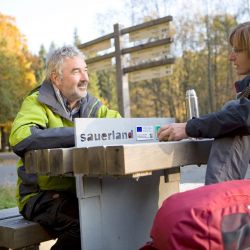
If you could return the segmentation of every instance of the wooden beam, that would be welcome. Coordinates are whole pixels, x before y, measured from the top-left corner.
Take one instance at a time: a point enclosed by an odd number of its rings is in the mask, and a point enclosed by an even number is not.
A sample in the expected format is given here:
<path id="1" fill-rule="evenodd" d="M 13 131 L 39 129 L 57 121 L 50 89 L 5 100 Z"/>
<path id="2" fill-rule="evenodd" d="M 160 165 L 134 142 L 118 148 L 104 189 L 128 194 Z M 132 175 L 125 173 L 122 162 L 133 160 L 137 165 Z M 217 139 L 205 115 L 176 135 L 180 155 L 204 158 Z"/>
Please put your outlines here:
<path id="1" fill-rule="evenodd" d="M 112 38 L 114 37 L 114 33 L 110 33 L 110 34 L 105 35 L 96 39 L 90 41 L 79 45 L 78 47 L 79 49 L 83 49 L 95 44 L 99 43 Z"/>
<path id="2" fill-rule="evenodd" d="M 25 247 L 37 244 L 51 239 L 51 238 L 48 233 L 42 226 L 37 223 L 31 221 L 25 220 L 22 216 L 14 218 L 0 221 L 0 246 L 2 246 L 13 249 L 22 249 Z"/>
<path id="3" fill-rule="evenodd" d="M 210 150 L 213 140 L 210 139 L 198 140 L 191 139 L 175 142 L 143 143 L 93 147 L 85 148 L 65 148 L 41 150 L 35 150 L 25 154 L 26 170 L 29 173 L 48 174 L 52 176 L 57 175 L 65 175 L 69 174 L 73 175 L 73 172 L 77 174 L 81 174 L 94 177 L 99 176 L 116 176 L 133 175 L 138 174 L 138 176 L 162 169 L 168 169 L 186 165 L 197 164 L 197 165 L 206 164 L 209 156 Z M 168 181 L 176 181 L 172 171 Z M 32 162 L 28 164 L 30 160 Z"/>
<path id="4" fill-rule="evenodd" d="M 130 100 L 129 91 L 128 76 L 124 75 L 123 68 L 124 63 L 124 59 L 121 53 L 121 50 L 123 46 L 123 43 L 119 24 L 115 24 L 114 27 L 115 50 L 116 72 L 117 95 L 119 97 L 118 100 L 119 111 L 122 117 L 130 117 Z"/>
<path id="5" fill-rule="evenodd" d="M 36 150 L 31 150 L 33 151 L 29 151 L 25 153 L 24 161 L 25 167 L 25 171 L 29 174 L 34 174 L 38 172 L 37 165 L 37 163 Z"/>
<path id="6" fill-rule="evenodd" d="M 166 38 L 164 39 L 158 40 L 153 42 L 149 42 L 145 44 L 141 44 L 136 46 L 123 49 L 122 49 L 121 53 L 124 54 L 130 53 L 132 52 L 139 51 L 150 48 L 156 47 L 162 45 L 169 44 L 173 42 L 173 39 L 171 38 Z"/>
<path id="7" fill-rule="evenodd" d="M 73 148 L 59 148 L 57 149 L 52 149 L 50 150 L 49 159 L 49 166 L 50 174 L 51 176 L 62 175 L 69 173 L 73 173 Z"/>
<path id="8" fill-rule="evenodd" d="M 169 64 L 173 64 L 175 62 L 175 58 L 170 58 L 168 59 L 163 59 L 155 61 L 145 63 L 138 65 L 127 67 L 123 69 L 123 73 L 125 74 L 127 73 L 136 71 L 150 68 L 159 66 Z"/>
<path id="9" fill-rule="evenodd" d="M 106 175 L 106 167 L 105 152 L 105 148 L 103 147 L 91 147 L 89 148 L 74 148 L 73 153 L 73 168 L 74 174 L 82 174 L 85 176 L 102 176 Z"/>
<path id="10" fill-rule="evenodd" d="M 149 27 L 163 23 L 172 21 L 173 19 L 173 17 L 171 16 L 165 16 L 167 17 L 158 18 L 160 19 L 153 20 L 136 25 L 131 27 L 125 28 L 121 30 L 121 34 L 123 34 L 130 33 L 130 32 L 139 30 L 145 28 Z"/>
<path id="11" fill-rule="evenodd" d="M 131 144 L 116 146 L 107 146 L 106 150 L 107 170 L 108 175 L 125 175 L 137 173 L 142 172 L 146 172 L 192 164 L 203 164 L 207 162 L 212 142 L 212 140 L 186 140 L 188 141 L 174 142 L 151 143 L 139 144 Z"/>
<path id="12" fill-rule="evenodd" d="M 87 65 L 90 64 L 102 61 L 106 59 L 111 58 L 115 56 L 115 52 L 111 52 L 113 53 L 109 53 L 101 56 L 94 57 L 89 59 L 86 59 L 86 63 Z"/>

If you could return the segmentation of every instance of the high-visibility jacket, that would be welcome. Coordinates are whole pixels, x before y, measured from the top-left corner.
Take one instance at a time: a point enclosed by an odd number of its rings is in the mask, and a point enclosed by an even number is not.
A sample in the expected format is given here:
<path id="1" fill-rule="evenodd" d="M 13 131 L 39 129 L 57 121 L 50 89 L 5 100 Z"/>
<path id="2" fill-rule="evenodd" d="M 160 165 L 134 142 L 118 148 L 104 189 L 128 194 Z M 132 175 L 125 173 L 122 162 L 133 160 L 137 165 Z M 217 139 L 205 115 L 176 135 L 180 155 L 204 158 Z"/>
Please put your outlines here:
<path id="1" fill-rule="evenodd" d="M 19 112 L 14 120 L 10 136 L 10 144 L 16 154 L 20 156 L 17 166 L 18 177 L 17 184 L 17 204 L 21 212 L 28 199 L 43 190 L 50 190 L 75 192 L 75 179 L 73 176 L 72 178 L 60 176 L 53 177 L 47 176 L 39 176 L 35 174 L 28 174 L 25 172 L 24 159 L 24 153 L 30 150 L 51 148 L 72 147 L 75 145 L 74 138 L 74 124 L 71 117 L 65 110 L 62 105 L 58 100 L 55 94 L 54 88 L 50 82 L 44 81 L 40 88 L 39 88 L 26 97 L 23 102 Z M 87 94 L 87 96 L 81 100 L 80 104 L 79 117 L 115 118 L 121 117 L 117 111 L 111 110 L 109 109 L 93 96 Z"/>

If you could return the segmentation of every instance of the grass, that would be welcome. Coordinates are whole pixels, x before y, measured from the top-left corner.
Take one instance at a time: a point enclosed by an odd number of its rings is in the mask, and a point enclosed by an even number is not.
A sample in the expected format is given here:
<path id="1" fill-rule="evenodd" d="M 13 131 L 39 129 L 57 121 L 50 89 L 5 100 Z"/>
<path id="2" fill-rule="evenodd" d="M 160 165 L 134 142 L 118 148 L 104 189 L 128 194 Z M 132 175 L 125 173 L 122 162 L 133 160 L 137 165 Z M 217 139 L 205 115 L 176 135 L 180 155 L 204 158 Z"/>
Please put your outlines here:
<path id="1" fill-rule="evenodd" d="M 17 206 L 16 201 L 15 195 L 16 191 L 16 187 L 14 186 L 0 186 L 0 209 L 10 208 L 13 207 Z"/>

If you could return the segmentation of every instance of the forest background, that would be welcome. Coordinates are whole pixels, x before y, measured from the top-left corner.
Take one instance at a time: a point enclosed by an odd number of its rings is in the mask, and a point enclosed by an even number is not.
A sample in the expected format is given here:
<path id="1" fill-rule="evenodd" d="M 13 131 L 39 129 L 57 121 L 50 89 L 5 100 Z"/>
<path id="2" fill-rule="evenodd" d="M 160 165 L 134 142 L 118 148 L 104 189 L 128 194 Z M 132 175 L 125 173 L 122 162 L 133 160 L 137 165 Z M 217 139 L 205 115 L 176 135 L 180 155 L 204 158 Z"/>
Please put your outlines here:
<path id="1" fill-rule="evenodd" d="M 231 49 L 227 39 L 230 32 L 239 22 L 250 20 L 250 0 L 199 0 L 190 2 L 186 1 L 164 0 L 124 0 L 124 10 L 119 13 L 115 12 L 100 13 L 96 18 L 98 23 L 97 28 L 101 36 L 109 33 L 118 16 L 125 15 L 127 23 L 131 26 L 168 15 L 174 16 L 171 25 L 174 42 L 171 46 L 171 54 L 176 58 L 172 75 L 159 79 L 153 79 L 129 84 L 130 94 L 131 117 L 175 117 L 177 121 L 186 121 L 185 95 L 186 89 L 195 88 L 199 100 L 200 115 L 218 110 L 226 101 L 235 97 L 234 83 L 238 78 L 234 71 L 233 66 L 227 59 Z M 35 87 L 41 83 L 45 75 L 45 59 L 47 54 L 57 46 L 52 42 L 47 52 L 42 43 L 38 54 L 31 53 L 28 48 L 26 38 L 19 30 L 15 22 L 15 18 L 0 12 L 0 121 L 2 150 L 8 149 L 8 135 L 13 121 L 19 108 L 24 96 Z M 118 109 L 114 69 L 109 71 L 90 72 L 91 76 L 89 91 L 100 99 L 112 109 Z M 72 44 L 77 46 L 81 44 L 76 28 L 72 33 Z M 199 9 L 194 3 L 199 3 Z"/>

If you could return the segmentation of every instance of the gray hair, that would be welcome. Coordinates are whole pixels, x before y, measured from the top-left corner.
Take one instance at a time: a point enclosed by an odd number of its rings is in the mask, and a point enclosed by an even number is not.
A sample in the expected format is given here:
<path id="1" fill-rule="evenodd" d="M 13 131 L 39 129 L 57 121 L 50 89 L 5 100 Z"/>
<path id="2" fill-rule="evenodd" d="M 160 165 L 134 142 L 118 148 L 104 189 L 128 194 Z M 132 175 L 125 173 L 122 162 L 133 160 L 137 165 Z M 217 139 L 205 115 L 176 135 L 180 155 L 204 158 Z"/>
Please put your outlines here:
<path id="1" fill-rule="evenodd" d="M 81 57 L 84 61 L 85 59 L 84 54 L 78 49 L 76 47 L 69 45 L 67 45 L 52 51 L 47 55 L 46 62 L 46 78 L 48 81 L 51 77 L 52 73 L 55 73 L 61 76 L 62 76 L 62 66 L 64 62 L 65 58 L 77 57 Z"/>

